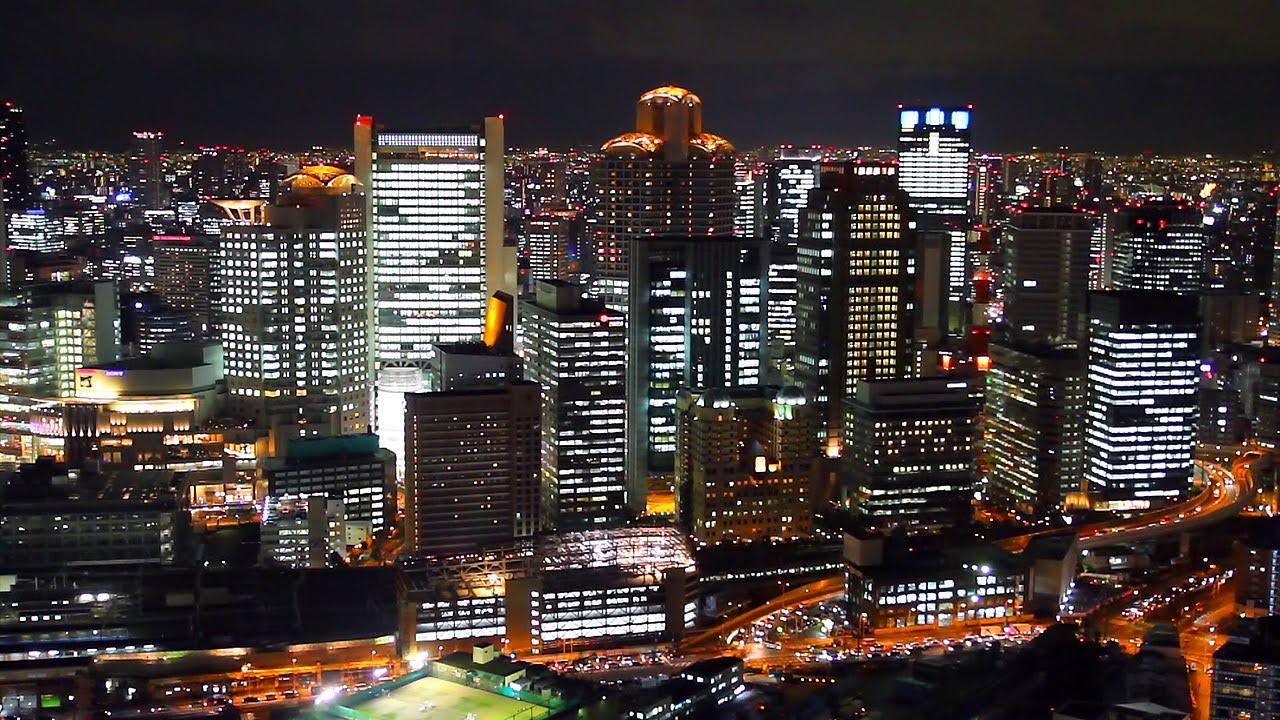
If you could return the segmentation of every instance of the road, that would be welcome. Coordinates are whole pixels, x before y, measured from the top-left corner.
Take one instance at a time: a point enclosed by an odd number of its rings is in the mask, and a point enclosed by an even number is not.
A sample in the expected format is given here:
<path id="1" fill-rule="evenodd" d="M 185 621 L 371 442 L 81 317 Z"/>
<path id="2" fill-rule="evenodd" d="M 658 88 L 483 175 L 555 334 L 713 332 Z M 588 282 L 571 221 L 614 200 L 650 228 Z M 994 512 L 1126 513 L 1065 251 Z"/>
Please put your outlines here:
<path id="1" fill-rule="evenodd" d="M 814 581 L 794 588 L 759 606 L 725 621 L 714 627 L 700 631 L 689 636 L 680 643 L 681 652 L 694 652 L 709 645 L 722 647 L 731 634 L 784 609 L 793 608 L 835 598 L 845 592 L 845 579 L 843 573 Z"/>

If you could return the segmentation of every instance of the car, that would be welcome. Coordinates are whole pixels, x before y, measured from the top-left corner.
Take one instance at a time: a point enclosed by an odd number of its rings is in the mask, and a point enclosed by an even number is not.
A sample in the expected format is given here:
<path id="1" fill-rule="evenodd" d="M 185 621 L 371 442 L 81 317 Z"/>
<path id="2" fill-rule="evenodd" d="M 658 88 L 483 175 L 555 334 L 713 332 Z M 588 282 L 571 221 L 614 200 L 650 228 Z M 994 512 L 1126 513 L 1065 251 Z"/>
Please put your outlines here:
<path id="1" fill-rule="evenodd" d="M 281 696 L 285 699 L 295 699 L 299 697 L 299 692 L 296 690 L 286 690 L 281 693 Z"/>
<path id="2" fill-rule="evenodd" d="M 261 699 L 255 696 L 247 696 L 241 699 L 241 703 L 244 704 L 257 703 L 261 702 Z"/>
<path id="3" fill-rule="evenodd" d="M 273 692 L 268 692 L 263 697 L 263 702 L 272 702 L 276 700 L 278 696 Z"/>

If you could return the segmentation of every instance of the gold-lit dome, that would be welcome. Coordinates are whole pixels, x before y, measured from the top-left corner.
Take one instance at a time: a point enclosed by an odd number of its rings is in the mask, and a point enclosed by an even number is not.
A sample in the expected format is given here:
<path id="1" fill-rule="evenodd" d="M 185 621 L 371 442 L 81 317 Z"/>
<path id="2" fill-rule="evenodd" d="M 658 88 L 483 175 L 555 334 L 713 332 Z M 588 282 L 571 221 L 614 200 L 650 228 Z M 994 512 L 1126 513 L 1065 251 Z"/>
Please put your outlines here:
<path id="1" fill-rule="evenodd" d="M 704 132 L 690 139 L 690 145 L 700 149 L 710 155 L 727 154 L 733 153 L 735 149 L 731 143 L 722 137 L 714 134 Z"/>
<path id="2" fill-rule="evenodd" d="M 663 140 L 651 134 L 642 132 L 628 132 L 615 137 L 603 144 L 601 148 L 604 152 L 619 151 L 625 152 L 635 150 L 647 153 L 653 153 L 661 147 Z"/>
<path id="3" fill-rule="evenodd" d="M 676 86 L 669 85 L 652 89 L 641 96 L 639 101 L 643 102 L 660 98 L 678 101 L 686 101 L 700 103 L 700 98 L 687 89 Z"/>
<path id="4" fill-rule="evenodd" d="M 340 168 L 322 165 L 302 167 L 298 172 L 288 176 L 283 181 L 284 185 L 291 189 L 314 188 L 324 187 L 338 189 L 346 189 L 362 184 L 355 176 Z"/>

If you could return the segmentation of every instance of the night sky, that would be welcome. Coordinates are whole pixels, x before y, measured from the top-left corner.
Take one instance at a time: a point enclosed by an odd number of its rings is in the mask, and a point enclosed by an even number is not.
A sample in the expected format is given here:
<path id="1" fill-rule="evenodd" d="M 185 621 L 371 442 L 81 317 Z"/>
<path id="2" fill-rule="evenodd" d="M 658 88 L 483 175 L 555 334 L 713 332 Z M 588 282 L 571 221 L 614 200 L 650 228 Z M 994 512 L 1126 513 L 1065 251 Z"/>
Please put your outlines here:
<path id="1" fill-rule="evenodd" d="M 1008 151 L 1062 143 L 1078 149 L 1245 152 L 1278 147 L 1280 103 L 1280 3 L 1275 0 L 882 0 L 700 0 L 386 1 L 196 0 L 89 2 L 5 0 L 0 5 L 0 96 L 23 104 L 33 140 L 55 138 L 70 146 L 120 148 L 132 129 L 155 128 L 185 142 L 302 148 L 316 143 L 349 146 L 351 120 L 358 111 L 372 113 L 387 125 L 404 127 L 476 121 L 485 114 L 507 113 L 509 144 L 527 147 L 596 143 L 632 127 L 634 98 L 650 87 L 669 83 L 687 86 L 703 97 L 706 128 L 744 147 L 775 143 L 888 144 L 894 139 L 896 102 L 974 103 L 977 148 Z"/>

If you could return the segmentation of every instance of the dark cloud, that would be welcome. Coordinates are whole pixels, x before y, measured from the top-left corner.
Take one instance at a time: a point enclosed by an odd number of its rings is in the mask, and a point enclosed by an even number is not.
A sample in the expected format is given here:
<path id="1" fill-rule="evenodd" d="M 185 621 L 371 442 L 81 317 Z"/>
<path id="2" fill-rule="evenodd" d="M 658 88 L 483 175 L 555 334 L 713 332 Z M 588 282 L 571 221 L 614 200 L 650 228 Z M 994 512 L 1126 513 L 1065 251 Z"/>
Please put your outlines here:
<path id="1" fill-rule="evenodd" d="M 1056 143 L 1115 149 L 1246 150 L 1276 143 L 1267 119 L 1279 110 L 1274 67 L 1280 66 L 1280 4 L 1272 0 L 1237 0 L 1214 4 L 1186 0 L 1062 1 L 950 0 L 710 0 L 619 3 L 596 0 L 346 1 L 39 2 L 8 0 L 0 9 L 0 93 L 26 105 L 32 134 L 84 145 L 119 145 L 132 127 L 158 127 L 196 143 L 231 142 L 295 146 L 345 142 L 352 114 L 371 111 L 399 126 L 470 120 L 486 113 L 508 112 L 510 141 L 527 145 L 596 142 L 631 125 L 633 98 L 655 84 L 678 83 L 694 88 L 705 100 L 708 127 L 744 145 L 779 142 L 884 143 L 891 141 L 895 101 L 974 102 L 979 144 L 997 149 Z"/>

